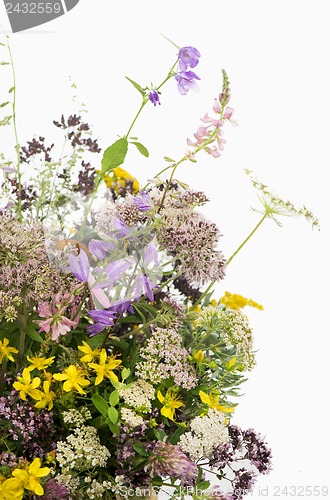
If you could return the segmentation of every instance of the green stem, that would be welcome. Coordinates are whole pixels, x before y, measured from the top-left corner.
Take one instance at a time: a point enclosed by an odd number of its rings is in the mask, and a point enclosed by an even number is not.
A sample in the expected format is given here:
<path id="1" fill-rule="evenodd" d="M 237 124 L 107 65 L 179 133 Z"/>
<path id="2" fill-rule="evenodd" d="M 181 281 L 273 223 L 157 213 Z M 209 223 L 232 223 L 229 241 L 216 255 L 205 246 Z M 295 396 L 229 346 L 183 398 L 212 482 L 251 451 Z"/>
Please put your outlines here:
<path id="1" fill-rule="evenodd" d="M 18 138 L 17 124 L 16 113 L 16 101 L 17 97 L 16 88 L 16 75 L 14 63 L 10 46 L 9 41 L 8 42 L 9 37 L 6 35 L 7 43 L 6 41 L 11 64 L 13 81 L 13 98 L 12 102 L 13 124 L 15 140 L 15 147 L 17 158 L 17 181 L 18 185 L 17 187 L 18 191 L 17 196 L 17 214 L 20 221 L 22 221 L 22 202 L 21 198 L 22 192 L 22 178 L 21 167 L 20 150 L 20 146 Z"/>
<path id="2" fill-rule="evenodd" d="M 125 138 L 127 139 L 137 120 L 144 107 L 148 101 L 149 99 L 145 97 L 144 97 L 141 105 L 130 126 L 127 133 L 126 132 Z"/>
<path id="3" fill-rule="evenodd" d="M 267 214 L 266 212 L 250 233 L 245 239 L 239 246 L 233 254 L 231 255 L 226 264 L 227 267 L 233 259 L 245 245 L 250 239 L 257 230 L 268 216 L 268 212 Z M 208 286 L 197 301 L 194 304 L 195 307 L 200 304 L 205 297 L 211 290 L 215 284 L 216 282 L 217 281 L 212 281 Z"/>
<path id="4" fill-rule="evenodd" d="M 245 245 L 250 239 L 257 230 L 268 216 L 268 215 L 266 212 L 254 228 L 241 244 L 231 256 L 228 260 L 226 264 L 228 266 L 233 259 Z"/>
<path id="5" fill-rule="evenodd" d="M 24 311 L 20 318 L 19 322 L 20 324 L 20 333 L 19 344 L 18 361 L 18 365 L 19 369 L 22 367 L 24 355 L 25 347 L 26 330 L 27 324 L 27 313 L 25 308 Z"/>

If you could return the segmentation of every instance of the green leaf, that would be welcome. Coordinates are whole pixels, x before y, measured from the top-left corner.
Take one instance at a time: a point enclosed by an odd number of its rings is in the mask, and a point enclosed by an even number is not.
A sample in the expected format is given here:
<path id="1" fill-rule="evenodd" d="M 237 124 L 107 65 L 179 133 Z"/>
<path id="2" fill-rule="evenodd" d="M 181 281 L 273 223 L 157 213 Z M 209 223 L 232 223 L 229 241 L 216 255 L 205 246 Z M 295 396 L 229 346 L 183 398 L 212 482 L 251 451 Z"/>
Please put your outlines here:
<path id="1" fill-rule="evenodd" d="M 118 416 L 119 416 L 118 412 L 115 407 L 112 407 L 108 408 L 108 416 L 111 422 L 115 425 L 118 420 Z"/>
<path id="2" fill-rule="evenodd" d="M 141 93 L 144 98 L 145 95 L 145 91 L 143 89 L 138 83 L 126 76 L 125 78 Z"/>
<path id="3" fill-rule="evenodd" d="M 10 88 L 8 92 L 11 93 L 15 90 L 15 86 L 14 86 Z"/>
<path id="4" fill-rule="evenodd" d="M 124 381 L 129 377 L 131 372 L 129 368 L 124 368 L 121 372 L 121 377 L 122 381 Z"/>
<path id="5" fill-rule="evenodd" d="M 5 48 L 6 45 L 0 42 L 0 46 L 4 46 Z"/>
<path id="6" fill-rule="evenodd" d="M 166 435 L 166 434 L 163 430 L 155 429 L 154 430 L 154 434 L 157 440 L 162 441 L 163 441 Z"/>
<path id="7" fill-rule="evenodd" d="M 110 429 L 113 434 L 119 434 L 120 430 L 119 426 L 116 424 L 111 423 L 113 422 L 108 421 L 108 424 Z"/>
<path id="8" fill-rule="evenodd" d="M 142 143 L 136 142 L 132 142 L 136 147 L 141 154 L 146 157 L 149 157 L 149 152 L 146 147 L 141 144 Z"/>
<path id="9" fill-rule="evenodd" d="M 102 167 L 101 176 L 108 172 L 124 163 L 128 148 L 128 142 L 126 138 L 121 138 L 115 142 L 105 150 L 102 161 Z"/>
<path id="10" fill-rule="evenodd" d="M 176 163 L 174 162 L 176 161 L 168 157 L 164 157 L 164 159 L 163 157 L 164 161 L 172 163 Z"/>
<path id="11" fill-rule="evenodd" d="M 109 397 L 109 402 L 111 406 L 116 406 L 118 404 L 119 400 L 119 392 L 116 390 L 112 392 Z"/>
<path id="12" fill-rule="evenodd" d="M 180 436 L 186 431 L 186 426 L 182 426 L 184 425 L 178 427 L 171 437 L 169 441 L 173 445 L 177 444 L 178 441 Z"/>
<path id="13" fill-rule="evenodd" d="M 205 490 L 209 488 L 210 486 L 210 481 L 203 481 L 199 483 L 197 484 L 199 485 L 195 485 L 201 490 Z"/>
<path id="14" fill-rule="evenodd" d="M 28 324 L 26 328 L 26 333 L 29 337 L 38 342 L 41 343 L 43 342 L 43 339 L 40 334 L 38 334 L 32 324 Z"/>
<path id="15" fill-rule="evenodd" d="M 2 108 L 9 104 L 9 101 L 5 102 L 0 104 L 0 108 Z"/>
<path id="16" fill-rule="evenodd" d="M 0 60 L 0 65 L 10 65 L 10 63 L 9 62 L 1 61 Z"/>
<path id="17" fill-rule="evenodd" d="M 8 115 L 10 116 L 6 116 L 3 118 L 4 119 L 0 121 L 0 126 L 4 126 L 8 124 L 9 124 L 10 121 L 12 117 L 12 115 Z"/>
<path id="18" fill-rule="evenodd" d="M 95 407 L 103 416 L 107 417 L 108 413 L 109 406 L 105 399 L 101 396 L 98 394 L 94 394 L 91 399 Z"/>
<path id="19" fill-rule="evenodd" d="M 144 447 L 141 443 L 134 443 L 133 446 L 134 450 L 140 455 L 144 457 L 148 457 L 149 456 Z"/>

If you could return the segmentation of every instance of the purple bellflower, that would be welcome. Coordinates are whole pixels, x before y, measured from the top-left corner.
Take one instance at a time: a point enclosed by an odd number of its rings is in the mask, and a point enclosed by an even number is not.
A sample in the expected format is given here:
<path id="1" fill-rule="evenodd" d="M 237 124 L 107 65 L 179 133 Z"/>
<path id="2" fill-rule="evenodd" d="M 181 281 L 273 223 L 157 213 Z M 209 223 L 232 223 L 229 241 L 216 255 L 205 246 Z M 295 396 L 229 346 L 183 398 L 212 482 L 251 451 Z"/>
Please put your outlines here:
<path id="1" fill-rule="evenodd" d="M 156 90 L 152 89 L 149 93 L 150 94 L 148 96 L 150 101 L 155 107 L 158 103 L 159 105 L 161 104 L 159 94 Z"/>
<path id="2" fill-rule="evenodd" d="M 200 77 L 193 72 L 191 71 L 187 71 L 185 72 L 179 72 L 175 74 L 175 78 L 177 82 L 178 88 L 179 91 L 181 95 L 186 95 L 189 90 L 193 90 L 196 91 L 198 90 L 198 86 L 195 80 L 200 80 Z"/>
<path id="3" fill-rule="evenodd" d="M 185 47 L 181 47 L 179 51 L 178 58 L 179 67 L 181 71 L 186 72 L 189 68 L 193 68 L 199 63 L 199 59 L 201 55 L 198 50 L 195 47 L 189 46 Z"/>
<path id="4" fill-rule="evenodd" d="M 76 278 L 81 282 L 88 282 L 89 277 L 90 273 L 90 265 L 88 257 L 86 253 L 81 249 L 78 258 L 72 254 L 69 254 L 68 257 L 70 265 L 70 269 Z"/>
<path id="5" fill-rule="evenodd" d="M 157 249 L 153 243 L 151 241 L 147 246 L 145 250 L 144 259 L 146 266 L 147 266 L 152 262 L 154 262 L 157 266 L 159 263 L 158 254 Z"/>
<path id="6" fill-rule="evenodd" d="M 104 259 L 109 251 L 114 250 L 116 246 L 116 242 L 104 241 L 100 240 L 92 239 L 89 244 L 89 250 L 96 258 L 100 260 Z"/>
<path id="7" fill-rule="evenodd" d="M 148 277 L 142 274 L 140 275 L 139 275 L 136 281 L 134 293 L 134 300 L 137 301 L 139 300 L 142 294 L 145 294 L 150 301 L 154 301 L 154 297 L 153 288 L 157 288 L 157 285 L 151 281 Z"/>
<path id="8" fill-rule="evenodd" d="M 95 322 L 94 324 L 87 327 L 87 330 L 90 336 L 94 336 L 101 332 L 106 328 L 114 325 L 114 319 L 117 317 L 116 312 L 110 309 L 100 310 L 90 310 L 88 314 Z"/>
<path id="9" fill-rule="evenodd" d="M 134 202 L 135 206 L 140 210 L 138 211 L 145 212 L 150 211 L 152 207 L 152 201 L 149 195 L 143 191 L 140 191 L 139 196 L 135 196 L 134 198 Z"/>
<path id="10" fill-rule="evenodd" d="M 123 238 L 127 236 L 131 233 L 131 229 L 126 225 L 122 218 L 118 218 L 114 220 L 114 226 L 116 230 L 116 236 L 119 238 Z"/>

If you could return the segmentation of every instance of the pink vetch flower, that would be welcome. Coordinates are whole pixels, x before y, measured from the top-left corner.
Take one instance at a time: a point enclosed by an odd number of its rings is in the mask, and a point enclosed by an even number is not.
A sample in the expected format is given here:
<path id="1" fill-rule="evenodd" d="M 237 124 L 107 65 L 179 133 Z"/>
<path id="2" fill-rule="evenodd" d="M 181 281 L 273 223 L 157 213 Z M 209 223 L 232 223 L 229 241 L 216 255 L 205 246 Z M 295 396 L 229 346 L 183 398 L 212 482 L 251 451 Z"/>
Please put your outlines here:
<path id="1" fill-rule="evenodd" d="M 59 342 L 60 335 L 65 336 L 68 332 L 77 327 L 80 317 L 78 313 L 74 319 L 70 319 L 64 315 L 70 305 L 71 305 L 71 314 L 74 318 L 77 309 L 72 305 L 75 298 L 74 296 L 67 293 L 62 296 L 59 292 L 55 297 L 55 301 L 51 303 L 47 302 L 39 305 L 38 311 L 39 317 L 46 319 L 34 321 L 41 327 L 39 333 L 43 331 L 47 333 L 51 333 L 51 339 L 57 342 Z"/>
<path id="2" fill-rule="evenodd" d="M 201 125 L 194 134 L 195 140 L 187 139 L 187 144 L 192 147 L 199 147 L 206 141 L 209 139 L 213 139 L 213 141 L 203 149 L 215 158 L 219 157 L 224 149 L 224 145 L 226 141 L 223 137 L 223 128 L 226 122 L 230 122 L 234 126 L 238 126 L 238 123 L 233 119 L 234 109 L 228 106 L 226 106 L 224 110 L 220 100 L 221 95 L 220 93 L 219 100 L 215 99 L 213 105 L 213 112 L 219 116 L 213 117 L 207 113 L 199 120 L 206 125 Z"/>

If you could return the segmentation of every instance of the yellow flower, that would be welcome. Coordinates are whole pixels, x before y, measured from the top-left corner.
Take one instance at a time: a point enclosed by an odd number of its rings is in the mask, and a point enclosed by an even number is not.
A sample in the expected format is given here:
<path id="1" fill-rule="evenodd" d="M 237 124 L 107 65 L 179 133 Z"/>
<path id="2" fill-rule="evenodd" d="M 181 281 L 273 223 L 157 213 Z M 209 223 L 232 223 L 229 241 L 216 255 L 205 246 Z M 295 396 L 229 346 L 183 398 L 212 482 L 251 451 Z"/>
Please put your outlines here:
<path id="1" fill-rule="evenodd" d="M 126 171 L 120 167 L 115 167 L 117 168 L 112 169 L 109 175 L 107 173 L 103 178 L 108 188 L 111 188 L 118 192 L 119 188 L 124 188 L 126 185 L 126 180 L 133 181 L 132 188 L 133 193 L 139 192 L 140 188 L 138 180 Z"/>
<path id="2" fill-rule="evenodd" d="M 18 350 L 15 348 L 8 345 L 9 344 L 9 340 L 5 337 L 2 342 L 0 339 L 0 363 L 6 358 L 12 361 L 14 361 L 14 359 L 13 354 L 17 354 Z"/>
<path id="3" fill-rule="evenodd" d="M 198 363 L 202 362 L 204 358 L 204 354 L 202 350 L 198 350 L 194 355 L 193 358 L 194 356 L 194 358 L 197 362 Z"/>
<path id="4" fill-rule="evenodd" d="M 205 392 L 200 390 L 199 393 L 200 398 L 203 403 L 208 405 L 211 409 L 215 409 L 219 411 L 220 412 L 226 413 L 230 413 L 234 411 L 234 408 L 230 408 L 223 406 L 219 404 L 219 399 L 220 397 L 218 393 L 218 395 L 214 395 L 210 394 L 210 395 L 206 394 Z"/>
<path id="5" fill-rule="evenodd" d="M 95 381 L 95 385 L 99 384 L 103 381 L 104 377 L 111 379 L 115 382 L 118 382 L 118 378 L 113 371 L 122 361 L 115 358 L 115 356 L 110 356 L 108 357 L 105 349 L 102 349 L 100 356 L 99 364 L 93 363 L 88 363 L 88 366 L 92 368 L 97 374 Z"/>
<path id="6" fill-rule="evenodd" d="M 16 382 L 13 383 L 13 387 L 18 391 L 20 391 L 20 395 L 21 399 L 26 400 L 27 395 L 31 396 L 32 398 L 36 400 L 40 399 L 40 391 L 36 388 L 40 386 L 41 381 L 39 377 L 34 377 L 31 381 L 31 375 L 29 369 L 25 368 L 23 371 L 22 376 L 18 377 Z"/>
<path id="7" fill-rule="evenodd" d="M 40 395 L 39 400 L 35 405 L 35 407 L 41 409 L 47 407 L 49 411 L 53 408 L 53 401 L 55 397 L 55 393 L 52 391 L 50 391 L 50 382 L 47 380 L 43 382 L 43 392 L 40 391 Z"/>
<path id="8" fill-rule="evenodd" d="M 224 295 L 220 300 L 220 303 L 233 310 L 238 310 L 243 308 L 246 306 L 248 306 L 256 308 L 260 310 L 264 309 L 262 305 L 259 304 L 251 299 L 248 299 L 238 294 L 233 294 L 227 291 L 226 291 Z"/>
<path id="9" fill-rule="evenodd" d="M 35 369 L 39 370 L 39 371 L 47 369 L 50 365 L 54 362 L 55 356 L 53 356 L 49 358 L 37 357 L 31 358 L 27 355 L 27 359 L 31 364 L 28 368 L 29 371 L 33 371 Z"/>
<path id="10" fill-rule="evenodd" d="M 91 362 L 97 357 L 100 355 L 101 351 L 98 349 L 93 350 L 86 341 L 82 341 L 83 345 L 78 346 L 78 349 L 85 354 L 81 359 L 81 361 L 86 363 Z"/>
<path id="11" fill-rule="evenodd" d="M 31 464 L 25 469 L 15 469 L 12 473 L 13 477 L 17 478 L 23 482 L 24 488 L 34 493 L 39 496 L 41 496 L 45 493 L 39 481 L 39 478 L 46 476 L 50 473 L 50 468 L 46 467 L 41 468 L 41 462 L 40 458 L 35 458 Z"/>
<path id="12" fill-rule="evenodd" d="M 159 391 L 158 390 L 157 396 L 158 400 L 164 405 L 161 409 L 161 414 L 166 417 L 173 421 L 174 421 L 174 417 L 175 411 L 176 409 L 181 407 L 185 405 L 184 404 L 176 395 L 171 389 L 168 389 L 166 394 L 164 397 L 163 394 Z"/>
<path id="13" fill-rule="evenodd" d="M 16 478 L 8 478 L 10 479 L 5 479 L 2 483 L 0 478 L 0 500 L 20 500 L 23 498 L 24 490 L 23 485 L 20 479 Z"/>
<path id="14" fill-rule="evenodd" d="M 91 383 L 84 378 L 85 371 L 75 365 L 71 365 L 65 369 L 63 373 L 55 373 L 52 377 L 56 380 L 61 381 L 65 380 L 63 386 L 63 391 L 68 392 L 75 390 L 81 394 L 87 394 L 82 388 L 87 386 Z"/>

